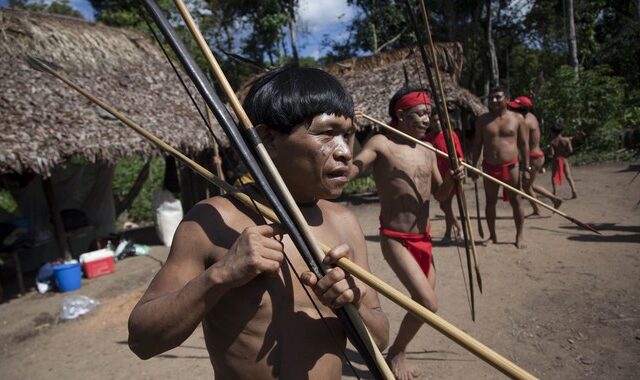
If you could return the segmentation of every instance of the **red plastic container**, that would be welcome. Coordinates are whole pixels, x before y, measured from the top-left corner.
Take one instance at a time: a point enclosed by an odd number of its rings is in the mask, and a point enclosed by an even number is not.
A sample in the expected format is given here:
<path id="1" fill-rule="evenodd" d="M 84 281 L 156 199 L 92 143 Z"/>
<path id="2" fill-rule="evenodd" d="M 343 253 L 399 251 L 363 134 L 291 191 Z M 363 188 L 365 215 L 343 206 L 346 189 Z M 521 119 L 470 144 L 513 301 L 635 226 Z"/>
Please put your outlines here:
<path id="1" fill-rule="evenodd" d="M 87 278 L 91 278 L 112 273 L 115 271 L 114 257 L 106 257 L 98 260 L 86 262 L 83 265 L 83 270 Z"/>

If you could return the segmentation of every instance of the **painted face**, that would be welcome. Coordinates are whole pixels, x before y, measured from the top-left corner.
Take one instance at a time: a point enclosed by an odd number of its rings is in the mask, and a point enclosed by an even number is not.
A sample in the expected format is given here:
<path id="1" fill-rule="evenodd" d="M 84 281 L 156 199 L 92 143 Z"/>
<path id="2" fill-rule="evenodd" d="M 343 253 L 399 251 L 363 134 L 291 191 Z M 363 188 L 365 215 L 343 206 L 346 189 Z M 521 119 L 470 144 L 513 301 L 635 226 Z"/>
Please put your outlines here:
<path id="1" fill-rule="evenodd" d="M 431 111 L 431 106 L 424 104 L 420 104 L 409 109 L 402 111 L 402 117 L 399 124 L 400 129 L 413 137 L 419 138 L 424 136 L 429 127 Z"/>
<path id="2" fill-rule="evenodd" d="M 488 105 L 489 109 L 495 111 L 504 109 L 507 106 L 508 100 L 504 92 L 502 91 L 498 91 L 500 92 L 491 93 L 489 96 L 489 101 Z"/>
<path id="3" fill-rule="evenodd" d="M 437 132 L 441 131 L 441 124 L 439 118 L 440 117 L 436 114 L 435 114 L 431 117 L 430 124 L 430 131 L 433 132 Z"/>
<path id="4" fill-rule="evenodd" d="M 298 202 L 310 202 L 320 199 L 332 199 L 338 197 L 348 181 L 349 173 L 349 165 L 352 159 L 352 151 L 355 135 L 355 127 L 351 119 L 341 116 L 322 114 L 313 118 L 311 124 L 308 128 L 304 125 L 297 126 L 290 134 L 274 133 L 272 156 L 278 169 L 294 198 Z"/>

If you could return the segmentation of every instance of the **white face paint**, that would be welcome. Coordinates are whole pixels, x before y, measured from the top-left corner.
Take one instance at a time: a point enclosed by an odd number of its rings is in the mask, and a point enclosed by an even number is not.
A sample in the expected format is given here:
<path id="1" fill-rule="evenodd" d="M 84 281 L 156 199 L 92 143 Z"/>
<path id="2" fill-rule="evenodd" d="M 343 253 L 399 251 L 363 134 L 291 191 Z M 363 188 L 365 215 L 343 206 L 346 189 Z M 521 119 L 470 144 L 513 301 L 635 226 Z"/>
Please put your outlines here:
<path id="1" fill-rule="evenodd" d="M 348 182 L 349 172 L 349 165 L 352 159 L 352 151 L 355 129 L 351 119 L 341 116 L 322 114 L 315 117 L 308 128 L 299 125 L 289 135 L 279 135 L 276 143 L 278 168 L 297 201 L 302 202 L 307 202 L 314 199 L 331 199 L 340 195 L 344 186 Z"/>

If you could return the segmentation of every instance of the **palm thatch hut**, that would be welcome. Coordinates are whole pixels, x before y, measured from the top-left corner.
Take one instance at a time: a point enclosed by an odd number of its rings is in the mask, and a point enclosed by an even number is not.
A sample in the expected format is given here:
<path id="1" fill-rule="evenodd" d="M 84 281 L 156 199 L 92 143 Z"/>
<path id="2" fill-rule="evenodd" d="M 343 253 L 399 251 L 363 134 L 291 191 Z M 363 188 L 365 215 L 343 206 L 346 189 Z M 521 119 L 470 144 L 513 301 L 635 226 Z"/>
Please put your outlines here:
<path id="1" fill-rule="evenodd" d="M 213 142 L 203 123 L 163 54 L 156 44 L 138 31 L 108 27 L 100 24 L 93 24 L 74 18 L 9 9 L 0 9 L 0 126 L 0 176 L 13 177 L 37 176 L 46 190 L 38 189 L 40 199 L 44 195 L 62 205 L 72 197 L 67 190 L 56 189 L 56 171 L 73 160 L 96 164 L 99 168 L 91 175 L 103 179 L 108 191 L 101 191 L 104 202 L 111 202 L 111 218 L 114 214 L 111 186 L 114 165 L 118 159 L 135 156 L 150 157 L 163 155 L 157 148 L 55 78 L 32 69 L 25 61 L 25 56 L 30 55 L 55 63 L 67 77 L 88 89 L 173 146 L 192 156 L 198 157 L 213 151 Z M 83 193 L 91 193 L 95 185 L 78 180 Z M 223 136 L 217 123 L 213 128 L 219 138 Z M 46 201 L 50 209 L 57 209 L 56 205 Z M 55 220 L 58 213 L 51 210 L 51 217 Z M 49 217 L 40 215 L 49 226 Z M 63 241 L 60 249 L 68 250 Z M 47 187 L 54 194 L 47 194 Z M 68 183 L 69 173 L 65 174 Z"/>
<path id="2" fill-rule="evenodd" d="M 428 82 L 418 47 L 407 47 L 396 51 L 384 52 L 371 56 L 349 59 L 322 68 L 337 77 L 351 93 L 357 108 L 370 115 L 380 120 L 388 120 L 388 101 L 397 90 L 406 85 L 430 88 Z M 438 63 L 446 95 L 447 104 L 450 111 L 454 111 L 454 118 L 457 122 L 459 129 L 465 130 L 470 128 L 468 120 L 488 111 L 480 99 L 458 84 L 460 79 L 463 63 L 463 49 L 461 43 L 437 43 L 435 47 Z"/>

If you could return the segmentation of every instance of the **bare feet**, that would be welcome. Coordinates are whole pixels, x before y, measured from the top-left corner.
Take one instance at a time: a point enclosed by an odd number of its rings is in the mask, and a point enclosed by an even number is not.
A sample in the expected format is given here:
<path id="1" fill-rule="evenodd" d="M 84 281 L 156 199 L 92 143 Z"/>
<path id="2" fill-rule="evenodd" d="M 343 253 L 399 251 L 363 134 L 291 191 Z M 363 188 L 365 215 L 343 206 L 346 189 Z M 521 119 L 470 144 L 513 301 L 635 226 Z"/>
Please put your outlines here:
<path id="1" fill-rule="evenodd" d="M 496 245 L 497 243 L 497 238 L 495 237 L 489 237 L 489 238 L 481 243 L 483 246 L 487 247 L 495 243 Z"/>
<path id="2" fill-rule="evenodd" d="M 408 364 L 406 357 L 406 353 L 403 351 L 394 352 L 390 349 L 389 353 L 387 356 L 387 360 L 397 380 L 410 380 L 416 378 L 420 375 L 420 370 L 417 368 Z"/>
<path id="3" fill-rule="evenodd" d="M 528 246 L 524 243 L 524 240 L 522 236 L 516 236 L 516 240 L 515 245 L 518 249 L 524 249 Z"/>
<path id="4" fill-rule="evenodd" d="M 560 198 L 552 199 L 554 208 L 559 209 L 559 208 L 561 205 L 562 204 L 562 200 Z"/>
<path id="5" fill-rule="evenodd" d="M 572 199 L 576 199 L 577 197 L 577 193 L 575 192 L 573 192 L 571 198 Z"/>
<path id="6" fill-rule="evenodd" d="M 538 217 L 542 215 L 538 212 L 540 211 L 534 211 L 530 214 L 525 216 L 525 218 L 536 217 Z"/>

